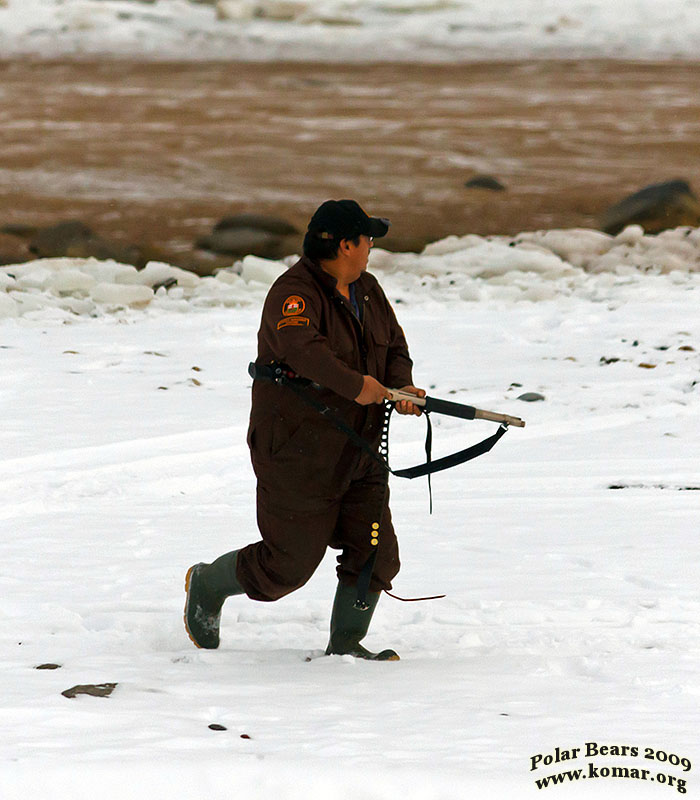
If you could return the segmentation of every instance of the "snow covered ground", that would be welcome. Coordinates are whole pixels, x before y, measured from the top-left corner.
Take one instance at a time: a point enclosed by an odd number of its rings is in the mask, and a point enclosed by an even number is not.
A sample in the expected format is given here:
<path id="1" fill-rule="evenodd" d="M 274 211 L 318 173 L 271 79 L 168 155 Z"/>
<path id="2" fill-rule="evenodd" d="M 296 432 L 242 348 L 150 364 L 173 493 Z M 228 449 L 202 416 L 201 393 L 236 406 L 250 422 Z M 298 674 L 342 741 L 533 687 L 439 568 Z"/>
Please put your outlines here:
<path id="1" fill-rule="evenodd" d="M 700 438 L 700 230 L 680 230 L 649 238 L 633 227 L 614 238 L 592 231 L 547 231 L 508 239 L 467 237 L 434 243 L 422 255 L 373 252 L 372 266 L 393 300 L 412 347 L 416 381 L 431 394 L 526 418 L 487 457 L 433 477 L 435 512 L 430 517 L 425 482 L 392 480 L 392 506 L 404 562 L 394 590 L 404 596 L 446 593 L 445 599 L 417 604 L 383 598 L 366 644 L 400 651 L 399 663 L 370 664 L 339 656 L 305 661 L 325 646 L 335 580 L 331 555 L 304 589 L 270 606 L 234 597 L 225 607 L 220 651 L 198 652 L 187 639 L 181 622 L 186 567 L 256 539 L 253 477 L 245 444 L 249 399 L 248 361 L 255 355 L 255 332 L 266 287 L 285 265 L 251 258 L 207 280 L 153 262 L 143 273 L 115 263 L 61 259 L 0 268 L 0 476 L 3 502 L 0 506 L 0 799 L 182 798 L 440 800 L 465 797 L 660 798 L 697 791 L 700 736 L 699 444 Z M 0 0 L 0 59 L 18 56 L 449 61 L 543 57 L 697 58 L 700 6 L 697 0 L 505 0 L 496 4 L 451 0 L 229 0 L 201 4 L 184 0 Z M 435 417 L 435 457 L 484 437 L 494 426 Z M 400 467 L 421 461 L 424 430 L 420 420 L 394 421 L 391 462 Z M 61 696 L 72 685 L 117 683 L 111 697 Z M 571 770 L 564 784 L 539 791 L 535 780 Z M 544 395 L 540 403 L 517 400 L 526 391 Z M 627 779 L 604 775 L 612 767 L 629 770 Z"/>
<path id="2" fill-rule="evenodd" d="M 700 231 L 682 229 L 654 238 L 631 228 L 615 239 L 590 231 L 553 231 L 508 239 L 451 239 L 431 245 L 424 255 L 373 253 L 372 267 L 395 304 L 415 356 L 415 380 L 431 394 L 523 417 L 528 427 L 511 430 L 487 457 L 433 477 L 435 512 L 429 516 L 426 482 L 392 480 L 393 510 L 404 562 L 394 588 L 402 597 L 446 593 L 446 599 L 416 604 L 383 598 L 366 643 L 371 647 L 395 646 L 403 658 L 398 663 L 359 663 L 345 656 L 304 660 L 324 648 L 335 580 L 331 555 L 303 590 L 269 606 L 234 597 L 225 606 L 220 651 L 193 649 L 181 623 L 185 569 L 256 538 L 253 477 L 245 443 L 249 398 L 248 362 L 254 355 L 261 298 L 281 264 L 250 259 L 218 279 L 188 279 L 164 265 L 151 265 L 140 286 L 129 268 L 97 262 L 40 262 L 0 269 L 0 476 L 0 652 L 0 798 L 89 798 L 346 798 L 565 797 L 662 798 L 696 791 L 700 735 L 699 443 L 700 411 Z M 434 456 L 442 455 L 493 432 L 493 424 L 435 417 Z M 421 460 L 424 430 L 420 419 L 393 422 L 392 463 L 402 467 Z M 69 686 L 116 682 L 111 697 L 62 697 Z M 586 777 L 538 791 L 535 779 L 578 768 Z M 592 744 L 637 747 L 636 755 L 586 755 Z M 626 779 L 601 776 L 613 766 L 639 770 Z M 178 277 L 181 285 L 152 292 L 151 284 Z M 539 392 L 546 399 L 530 404 L 517 399 L 524 392 Z M 576 757 L 544 765 L 557 749 Z"/>
<path id="3" fill-rule="evenodd" d="M 0 57 L 34 54 L 41 57 L 106 55 L 142 58 L 354 61 L 383 60 L 416 61 L 465 61 L 478 59 L 563 58 L 599 57 L 660 59 L 697 58 L 697 43 L 700 39 L 700 7 L 697 0 L 505 0 L 478 3 L 467 0 L 200 0 L 0 0 Z"/>

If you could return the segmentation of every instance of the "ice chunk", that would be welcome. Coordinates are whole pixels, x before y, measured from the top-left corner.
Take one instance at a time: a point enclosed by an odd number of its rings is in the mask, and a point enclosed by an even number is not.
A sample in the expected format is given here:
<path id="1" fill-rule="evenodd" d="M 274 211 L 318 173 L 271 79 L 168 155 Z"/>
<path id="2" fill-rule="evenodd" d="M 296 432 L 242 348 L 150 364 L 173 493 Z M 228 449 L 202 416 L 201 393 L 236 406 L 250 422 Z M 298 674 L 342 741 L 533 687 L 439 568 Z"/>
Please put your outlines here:
<path id="1" fill-rule="evenodd" d="M 46 294 L 40 292 L 24 291 L 13 291 L 11 297 L 17 303 L 19 314 L 22 315 L 26 313 L 42 309 L 56 305 L 55 300 Z"/>
<path id="2" fill-rule="evenodd" d="M 644 229 L 639 225 L 629 225 L 622 230 L 615 238 L 615 243 L 633 244 L 644 238 Z"/>
<path id="3" fill-rule="evenodd" d="M 285 264 L 279 261 L 275 261 L 251 255 L 247 255 L 240 263 L 241 267 L 241 275 L 246 282 L 255 281 L 269 285 L 273 283 L 287 268 Z"/>
<path id="4" fill-rule="evenodd" d="M 29 262 L 34 267 L 22 271 L 17 277 L 17 284 L 20 289 L 44 289 L 52 277 L 53 273 L 48 269 L 40 265 L 40 262 Z"/>
<path id="5" fill-rule="evenodd" d="M 78 269 L 67 269 L 59 271 L 53 273 L 47 282 L 47 288 L 55 294 L 60 295 L 85 294 L 89 292 L 96 282 L 94 277 Z"/>
<path id="6" fill-rule="evenodd" d="M 222 21 L 241 21 L 252 20 L 255 14 L 257 3 L 250 0 L 217 0 L 216 5 L 217 18 Z"/>
<path id="7" fill-rule="evenodd" d="M 96 307 L 94 302 L 91 299 L 72 296 L 68 296 L 59 298 L 58 305 L 60 308 L 80 316 L 91 316 L 95 314 Z"/>
<path id="8" fill-rule="evenodd" d="M 222 269 L 216 272 L 215 279 L 229 286 L 240 284 L 243 289 L 245 282 L 239 273 L 236 272 L 231 269 Z"/>
<path id="9" fill-rule="evenodd" d="M 138 284 L 122 284 L 102 282 L 95 285 L 90 292 L 90 296 L 95 302 L 111 306 L 124 307 L 141 307 L 149 304 L 154 296 L 152 288 Z"/>
<path id="10" fill-rule="evenodd" d="M 199 283 L 201 279 L 194 273 L 168 264 L 164 262 L 154 261 L 149 261 L 143 269 L 136 272 L 135 276 L 133 276 L 133 282 L 152 287 L 157 285 L 166 283 L 171 280 L 176 280 L 178 286 L 186 288 L 195 288 Z"/>
<path id="11" fill-rule="evenodd" d="M 7 293 L 0 292 L 0 319 L 5 318 L 19 316 L 19 309 L 17 304 Z"/>
<path id="12" fill-rule="evenodd" d="M 599 231 L 584 229 L 577 229 L 565 230 L 556 229 L 522 234 L 517 236 L 516 242 L 533 242 L 550 251 L 568 263 L 580 268 L 586 268 L 593 259 L 608 252 L 615 242 L 614 238 Z"/>
<path id="13" fill-rule="evenodd" d="M 17 283 L 15 278 L 10 274 L 0 271 L 0 291 L 7 291 L 8 289 L 16 287 Z"/>

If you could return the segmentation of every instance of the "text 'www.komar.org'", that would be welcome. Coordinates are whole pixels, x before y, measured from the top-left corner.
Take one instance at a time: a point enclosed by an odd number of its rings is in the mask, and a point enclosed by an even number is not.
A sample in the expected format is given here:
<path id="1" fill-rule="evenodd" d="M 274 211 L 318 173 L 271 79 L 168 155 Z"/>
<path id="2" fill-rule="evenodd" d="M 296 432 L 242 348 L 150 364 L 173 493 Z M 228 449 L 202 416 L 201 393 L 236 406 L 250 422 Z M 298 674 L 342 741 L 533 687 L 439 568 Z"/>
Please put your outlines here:
<path id="1" fill-rule="evenodd" d="M 590 761 L 582 768 L 565 770 L 535 779 L 535 783 L 538 789 L 590 779 L 617 779 L 640 780 L 670 787 L 684 795 L 687 791 L 687 780 L 683 777 L 658 770 L 649 762 L 643 767 L 635 765 L 611 765 Z M 583 747 L 577 747 L 566 749 L 558 747 L 551 753 L 534 755 L 530 759 L 530 772 L 561 763 L 581 758 L 610 757 L 639 758 L 658 763 L 667 763 L 685 773 L 691 771 L 692 765 L 689 759 L 666 751 L 649 747 L 642 748 L 632 745 L 600 745 L 596 742 L 586 742 Z"/>

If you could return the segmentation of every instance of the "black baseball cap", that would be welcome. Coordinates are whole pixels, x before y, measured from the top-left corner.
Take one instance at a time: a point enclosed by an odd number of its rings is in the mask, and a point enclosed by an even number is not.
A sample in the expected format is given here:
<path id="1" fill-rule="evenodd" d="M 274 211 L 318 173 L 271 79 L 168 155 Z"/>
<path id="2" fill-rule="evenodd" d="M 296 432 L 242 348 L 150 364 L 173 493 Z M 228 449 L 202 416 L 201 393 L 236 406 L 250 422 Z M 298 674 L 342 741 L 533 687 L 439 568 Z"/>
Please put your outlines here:
<path id="1" fill-rule="evenodd" d="M 308 226 L 308 232 L 314 234 L 323 239 L 348 239 L 363 235 L 378 238 L 385 236 L 389 229 L 391 223 L 388 219 L 369 216 L 355 200 L 330 200 L 323 203 L 312 216 Z"/>

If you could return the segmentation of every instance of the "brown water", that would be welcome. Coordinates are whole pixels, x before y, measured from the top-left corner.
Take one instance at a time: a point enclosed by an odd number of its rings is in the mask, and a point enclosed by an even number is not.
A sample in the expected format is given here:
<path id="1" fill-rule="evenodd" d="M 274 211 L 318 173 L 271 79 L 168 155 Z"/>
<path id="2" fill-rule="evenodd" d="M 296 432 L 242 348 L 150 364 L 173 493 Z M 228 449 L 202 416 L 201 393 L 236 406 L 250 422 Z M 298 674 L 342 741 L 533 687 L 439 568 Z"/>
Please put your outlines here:
<path id="1" fill-rule="evenodd" d="M 106 235 L 183 253 L 223 215 L 246 211 L 279 215 L 303 227 L 314 208 L 325 198 L 355 197 L 371 212 L 393 219 L 390 247 L 408 249 L 450 234 L 493 234 L 554 227 L 595 226 L 604 208 L 648 183 L 680 176 L 697 182 L 700 172 L 700 83 L 698 65 L 683 63 L 540 62 L 449 66 L 262 64 L 156 64 L 106 61 L 95 63 L 0 62 L 0 223 L 44 224 L 79 217 Z M 463 182 L 477 173 L 491 173 L 508 187 L 506 192 L 466 189 Z"/>

